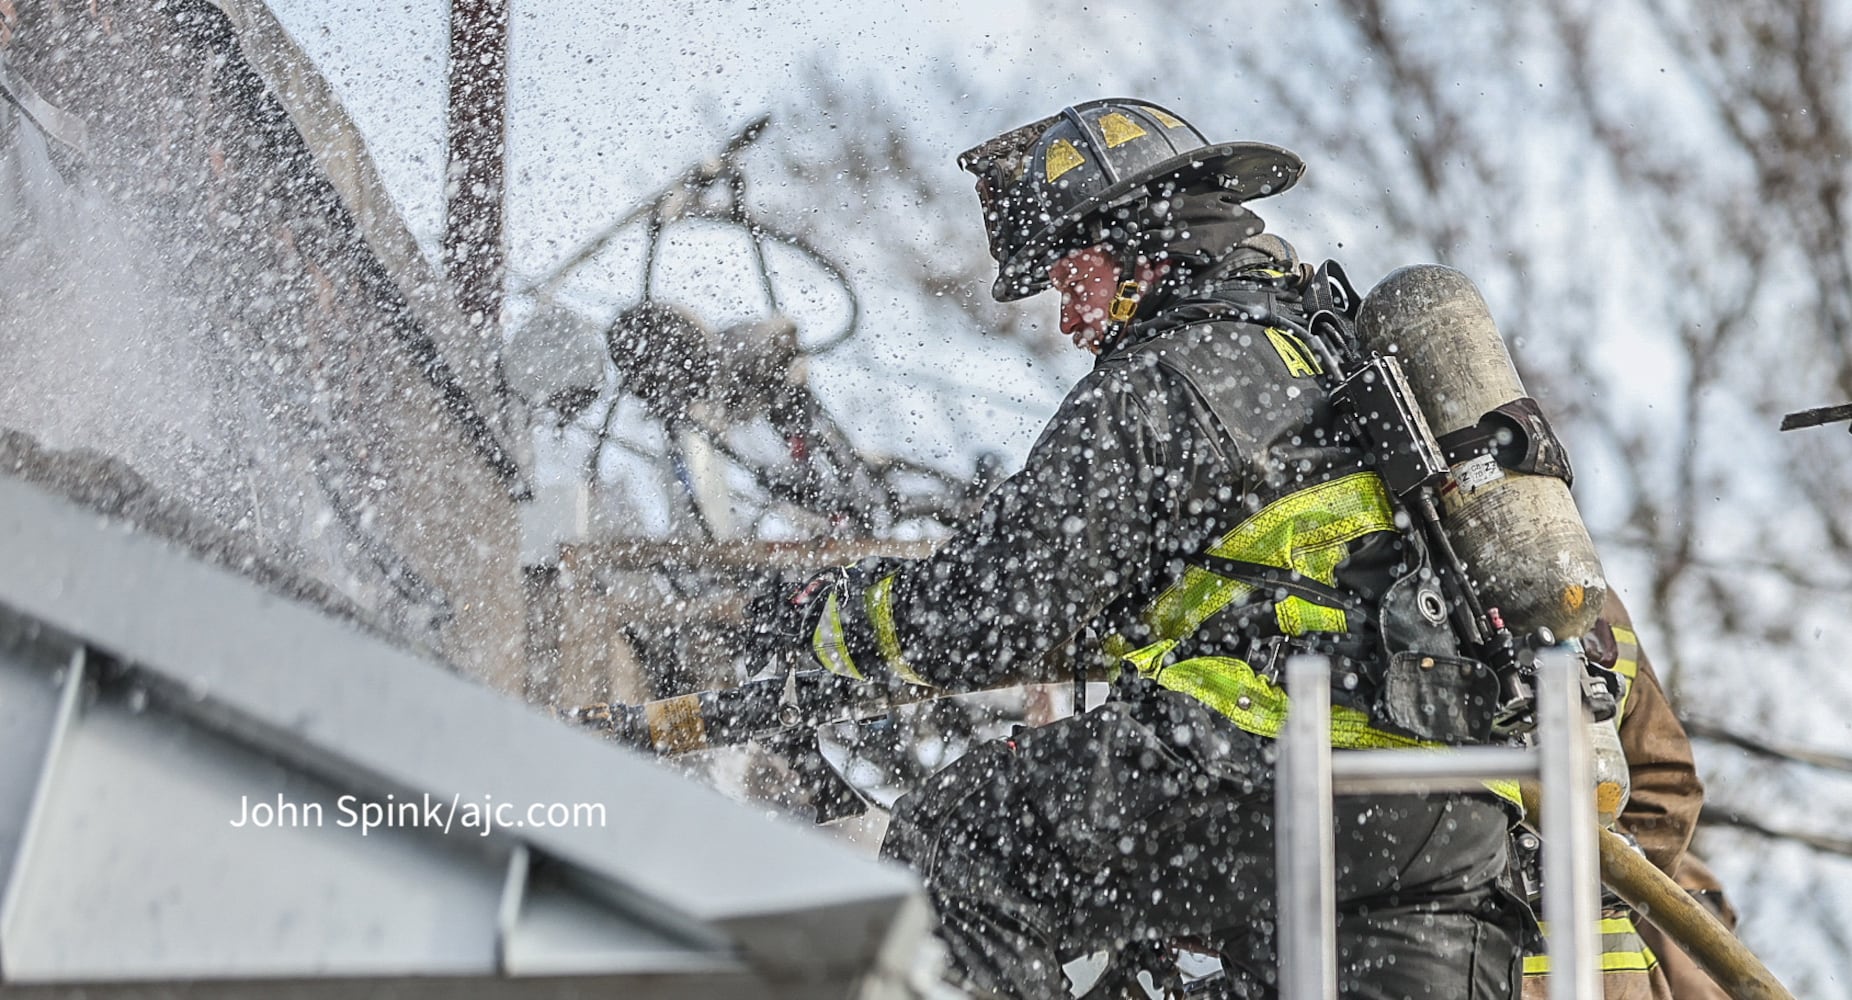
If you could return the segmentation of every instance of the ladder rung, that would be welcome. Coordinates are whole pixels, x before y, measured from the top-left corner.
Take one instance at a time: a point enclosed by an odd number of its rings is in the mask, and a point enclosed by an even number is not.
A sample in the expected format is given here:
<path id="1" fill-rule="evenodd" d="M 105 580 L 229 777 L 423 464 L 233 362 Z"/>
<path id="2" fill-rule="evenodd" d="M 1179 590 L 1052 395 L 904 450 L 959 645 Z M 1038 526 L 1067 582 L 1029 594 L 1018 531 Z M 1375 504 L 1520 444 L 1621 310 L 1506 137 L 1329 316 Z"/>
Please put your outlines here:
<path id="1" fill-rule="evenodd" d="M 1470 790 L 1488 779 L 1537 778 L 1545 799 L 1542 835 L 1553 848 L 1544 855 L 1544 912 L 1559 915 L 1568 928 L 1550 938 L 1550 1000 L 1581 1000 L 1599 996 L 1598 878 L 1588 729 L 1582 701 L 1580 660 L 1572 653 L 1559 648 L 1538 651 L 1538 748 L 1472 747 L 1427 751 L 1413 749 L 1336 751 L 1330 747 L 1329 660 L 1316 656 L 1292 656 L 1286 664 L 1287 688 L 1298 692 L 1281 734 L 1275 799 L 1279 882 L 1280 997 L 1284 1000 L 1331 1000 L 1337 995 L 1334 852 L 1331 796 L 1340 793 Z"/>
<path id="2" fill-rule="evenodd" d="M 1537 778 L 1540 773 L 1540 758 L 1535 750 L 1511 747 L 1467 747 L 1443 750 L 1384 750 L 1336 751 L 1332 758 L 1333 791 L 1340 794 L 1465 791 L 1482 789 L 1484 780 L 1499 779 L 1519 780 Z"/>

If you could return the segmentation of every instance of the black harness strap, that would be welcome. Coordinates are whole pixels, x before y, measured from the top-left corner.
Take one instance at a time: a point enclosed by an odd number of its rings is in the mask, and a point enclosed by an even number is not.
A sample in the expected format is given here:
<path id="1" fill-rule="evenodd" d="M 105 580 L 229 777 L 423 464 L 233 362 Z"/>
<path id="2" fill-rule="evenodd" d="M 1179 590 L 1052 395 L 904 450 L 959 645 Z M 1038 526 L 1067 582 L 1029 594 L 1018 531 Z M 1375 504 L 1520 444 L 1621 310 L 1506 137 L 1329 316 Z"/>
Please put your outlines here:
<path id="1" fill-rule="evenodd" d="M 1338 608 L 1350 614 L 1368 617 L 1368 608 L 1355 596 L 1293 570 L 1205 553 L 1187 558 L 1186 562 L 1221 577 L 1253 586 L 1276 594 L 1281 592 L 1321 605 Z"/>
<path id="2" fill-rule="evenodd" d="M 1491 455 L 1499 466 L 1522 473 L 1551 476 L 1573 486 L 1573 471 L 1566 451 L 1536 401 L 1529 397 L 1521 397 L 1485 413 L 1476 424 L 1443 435 L 1438 439 L 1451 466 L 1482 455 Z"/>

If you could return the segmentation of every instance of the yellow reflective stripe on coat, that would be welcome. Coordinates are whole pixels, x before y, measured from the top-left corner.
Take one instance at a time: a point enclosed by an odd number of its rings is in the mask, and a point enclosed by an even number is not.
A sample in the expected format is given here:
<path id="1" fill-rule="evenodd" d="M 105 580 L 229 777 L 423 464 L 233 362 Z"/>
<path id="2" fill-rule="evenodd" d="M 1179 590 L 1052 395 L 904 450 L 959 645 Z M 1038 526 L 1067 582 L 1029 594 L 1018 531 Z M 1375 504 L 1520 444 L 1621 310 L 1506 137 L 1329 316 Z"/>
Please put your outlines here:
<path id="1" fill-rule="evenodd" d="M 812 646 L 814 656 L 823 667 L 833 673 L 858 679 L 864 679 L 862 672 L 858 669 L 848 651 L 845 632 L 841 618 L 838 592 L 832 592 L 827 599 L 823 612 L 813 633 Z"/>
<path id="2" fill-rule="evenodd" d="M 1164 640 L 1137 650 L 1123 651 L 1112 648 L 1120 637 L 1115 636 L 1108 639 L 1108 653 L 1130 664 L 1141 674 L 1155 678 L 1164 667 L 1164 660 L 1175 648 L 1179 643 L 1175 640 Z"/>
<path id="3" fill-rule="evenodd" d="M 1238 524 L 1207 551 L 1212 555 L 1291 570 L 1329 586 L 1335 583 L 1335 568 L 1349 555 L 1349 543 L 1362 536 L 1395 529 L 1393 509 L 1383 480 L 1375 472 L 1361 472 L 1335 479 L 1277 499 Z M 1159 595 L 1145 614 L 1145 622 L 1163 639 L 1181 640 L 1194 633 L 1208 618 L 1253 592 L 1254 587 L 1193 566 L 1186 569 L 1182 578 Z M 1340 609 L 1325 607 L 1294 596 L 1277 603 L 1276 616 L 1285 635 L 1300 635 L 1311 631 L 1346 632 L 1346 613 Z"/>
<path id="4" fill-rule="evenodd" d="M 1619 626 L 1610 626 L 1617 646 L 1617 658 L 1613 668 L 1622 680 L 1620 697 L 1618 701 L 1618 710 L 1624 712 L 1627 701 L 1638 674 L 1639 647 L 1637 634 L 1631 629 Z"/>
<path id="5" fill-rule="evenodd" d="M 1129 654 L 1124 658 L 1163 687 L 1200 700 L 1245 731 L 1268 738 L 1277 738 L 1283 729 L 1290 700 L 1285 690 L 1257 674 L 1246 661 L 1229 657 L 1198 657 L 1165 665 L 1160 661 L 1176 644 L 1168 640 Z M 1366 711 L 1334 704 L 1331 710 L 1331 747 L 1343 749 L 1423 748 L 1446 749 L 1442 744 L 1384 731 L 1371 726 Z M 1514 804 L 1520 801 L 1516 781 L 1489 781 L 1484 784 L 1490 792 Z"/>
<path id="6" fill-rule="evenodd" d="M 1631 915 L 1603 915 L 1598 924 L 1598 933 L 1601 938 L 1601 968 L 1603 972 L 1648 972 L 1658 964 L 1658 959 L 1640 936 Z M 1550 968 L 1548 954 L 1526 954 L 1523 961 L 1523 971 L 1526 976 L 1548 975 Z M 1539 925 L 1547 938 L 1548 932 L 1548 921 L 1540 921 Z"/>
<path id="7" fill-rule="evenodd" d="M 892 589 L 896 577 L 892 574 L 882 579 L 865 592 L 864 601 L 875 635 L 878 650 L 886 666 L 895 674 L 910 683 L 923 686 L 932 686 L 908 664 L 904 657 L 895 624 L 892 603 Z"/>

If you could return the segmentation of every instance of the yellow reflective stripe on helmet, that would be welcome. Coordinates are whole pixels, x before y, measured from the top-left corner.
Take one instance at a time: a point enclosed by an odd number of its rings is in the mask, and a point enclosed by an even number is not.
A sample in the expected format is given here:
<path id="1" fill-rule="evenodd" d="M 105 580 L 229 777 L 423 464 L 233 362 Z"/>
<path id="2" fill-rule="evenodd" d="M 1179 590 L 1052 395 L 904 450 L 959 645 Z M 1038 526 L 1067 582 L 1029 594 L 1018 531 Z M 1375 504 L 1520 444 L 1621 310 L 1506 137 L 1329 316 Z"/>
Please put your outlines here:
<path id="1" fill-rule="evenodd" d="M 864 675 L 855 665 L 847 647 L 846 637 L 841 618 L 838 593 L 832 592 L 828 598 L 818 623 L 813 633 L 812 646 L 814 656 L 823 667 L 833 673 L 858 679 L 864 679 Z"/>
<path id="2" fill-rule="evenodd" d="M 1140 106 L 1144 110 L 1167 128 L 1184 127 L 1186 123 L 1161 109 L 1151 106 Z"/>
<path id="3" fill-rule="evenodd" d="M 1378 473 L 1362 471 L 1278 498 L 1240 523 L 1208 550 L 1208 554 L 1291 570 L 1330 586 L 1335 583 L 1335 569 L 1349 553 L 1349 542 L 1374 532 L 1394 530 L 1394 514 L 1387 491 Z M 1147 624 L 1161 637 L 1180 640 L 1195 632 L 1211 616 L 1254 591 L 1253 586 L 1224 578 L 1198 567 L 1188 567 L 1180 580 L 1158 596 L 1144 616 Z M 1282 629 L 1291 636 L 1310 631 L 1345 631 L 1346 617 L 1342 610 L 1325 608 L 1291 596 L 1276 606 Z"/>
<path id="4" fill-rule="evenodd" d="M 1277 738 L 1283 729 L 1290 701 L 1286 691 L 1257 674 L 1247 662 L 1231 657 L 1196 657 L 1165 666 L 1160 661 L 1176 643 L 1167 641 L 1128 654 L 1125 658 L 1163 687 L 1200 700 L 1245 731 L 1269 738 Z M 1331 711 L 1331 746 L 1338 749 L 1445 748 L 1443 744 L 1383 731 L 1370 725 L 1367 712 L 1347 706 L 1333 705 Z M 1485 782 L 1488 791 L 1514 804 L 1520 801 L 1516 781 Z"/>
<path id="5" fill-rule="evenodd" d="M 1617 646 L 1617 658 L 1613 668 L 1622 679 L 1620 698 L 1618 700 L 1618 709 L 1624 712 L 1625 707 L 1638 673 L 1639 648 L 1637 635 L 1632 629 L 1619 626 L 1610 626 Z"/>
<path id="6" fill-rule="evenodd" d="M 1096 122 L 1108 148 L 1114 148 L 1149 134 L 1134 121 L 1123 113 L 1112 112 L 1099 117 Z"/>
<path id="7" fill-rule="evenodd" d="M 1083 165 L 1087 161 L 1071 142 L 1062 138 L 1051 145 L 1044 157 L 1044 166 L 1046 181 L 1052 183 L 1071 170 Z"/>
<path id="8" fill-rule="evenodd" d="M 878 650 L 886 666 L 895 674 L 910 683 L 923 686 L 932 686 L 908 664 L 904 657 L 895 625 L 891 598 L 895 575 L 888 575 L 865 592 L 864 602 L 874 631 Z"/>

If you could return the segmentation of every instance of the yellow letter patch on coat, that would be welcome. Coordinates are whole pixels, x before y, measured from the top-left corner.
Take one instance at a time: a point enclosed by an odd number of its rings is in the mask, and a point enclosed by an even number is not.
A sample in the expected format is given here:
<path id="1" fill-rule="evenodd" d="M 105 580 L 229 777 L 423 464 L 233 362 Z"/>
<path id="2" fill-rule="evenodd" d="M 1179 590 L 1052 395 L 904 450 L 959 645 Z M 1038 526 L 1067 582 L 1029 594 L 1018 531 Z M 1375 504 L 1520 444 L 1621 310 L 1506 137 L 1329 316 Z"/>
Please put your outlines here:
<path id="1" fill-rule="evenodd" d="M 1297 378 L 1323 374 L 1322 365 L 1316 355 L 1300 337 L 1288 330 L 1269 327 L 1265 332 L 1270 342 L 1285 364 L 1291 376 Z"/>

